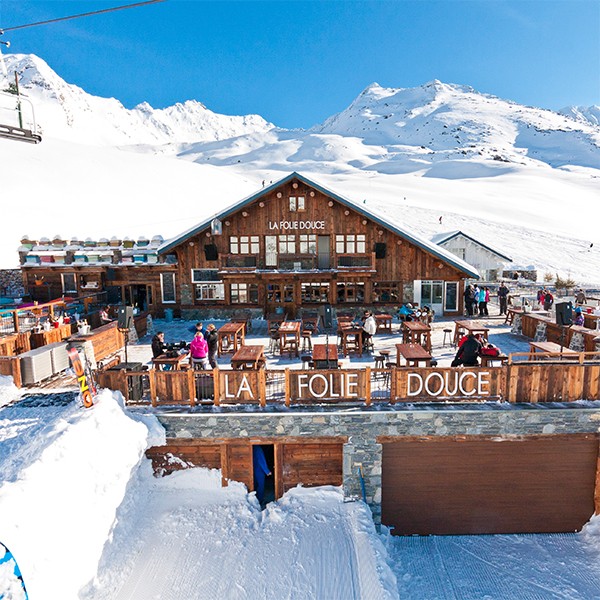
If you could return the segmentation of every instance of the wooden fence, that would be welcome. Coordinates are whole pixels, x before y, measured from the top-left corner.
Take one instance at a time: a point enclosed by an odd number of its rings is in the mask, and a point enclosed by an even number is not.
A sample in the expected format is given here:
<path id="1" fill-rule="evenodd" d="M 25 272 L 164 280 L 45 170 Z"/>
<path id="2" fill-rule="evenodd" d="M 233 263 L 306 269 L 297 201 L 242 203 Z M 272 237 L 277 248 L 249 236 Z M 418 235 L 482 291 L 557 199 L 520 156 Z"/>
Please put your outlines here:
<path id="1" fill-rule="evenodd" d="M 155 370 L 129 371 L 116 368 L 96 372 L 99 386 L 121 391 L 128 402 L 157 405 L 185 405 L 194 406 L 201 403 L 222 404 L 249 404 L 263 407 L 267 405 L 301 405 L 347 403 L 367 406 L 372 403 L 429 402 L 481 402 L 502 400 L 509 402 L 568 402 L 576 400 L 600 400 L 600 360 L 575 362 L 539 361 L 513 362 L 502 367 L 450 368 L 414 368 L 315 370 L 297 370 L 293 369 L 248 371 L 217 369 L 213 371 L 159 371 Z"/>

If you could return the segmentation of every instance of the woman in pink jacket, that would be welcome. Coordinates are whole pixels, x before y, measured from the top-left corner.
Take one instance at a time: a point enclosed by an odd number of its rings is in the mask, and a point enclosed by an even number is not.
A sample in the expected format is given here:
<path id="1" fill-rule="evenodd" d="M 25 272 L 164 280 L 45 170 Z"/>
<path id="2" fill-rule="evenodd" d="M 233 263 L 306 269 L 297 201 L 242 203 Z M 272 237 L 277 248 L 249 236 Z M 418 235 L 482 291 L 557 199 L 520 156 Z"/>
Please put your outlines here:
<path id="1" fill-rule="evenodd" d="M 208 345 L 201 331 L 197 331 L 190 345 L 191 361 L 194 369 L 208 369 L 210 365 L 207 357 L 208 353 Z"/>

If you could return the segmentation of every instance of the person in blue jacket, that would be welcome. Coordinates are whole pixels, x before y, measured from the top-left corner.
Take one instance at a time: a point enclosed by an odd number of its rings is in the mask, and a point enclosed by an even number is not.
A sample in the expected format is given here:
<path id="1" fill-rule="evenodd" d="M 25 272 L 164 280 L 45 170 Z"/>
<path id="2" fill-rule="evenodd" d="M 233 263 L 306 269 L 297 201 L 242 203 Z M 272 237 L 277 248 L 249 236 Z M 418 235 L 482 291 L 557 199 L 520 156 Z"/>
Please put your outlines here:
<path id="1" fill-rule="evenodd" d="M 260 445 L 253 445 L 253 467 L 255 488 L 257 497 L 260 503 L 263 504 L 264 496 L 265 478 L 271 475 L 271 470 L 270 470 L 263 450 Z"/>

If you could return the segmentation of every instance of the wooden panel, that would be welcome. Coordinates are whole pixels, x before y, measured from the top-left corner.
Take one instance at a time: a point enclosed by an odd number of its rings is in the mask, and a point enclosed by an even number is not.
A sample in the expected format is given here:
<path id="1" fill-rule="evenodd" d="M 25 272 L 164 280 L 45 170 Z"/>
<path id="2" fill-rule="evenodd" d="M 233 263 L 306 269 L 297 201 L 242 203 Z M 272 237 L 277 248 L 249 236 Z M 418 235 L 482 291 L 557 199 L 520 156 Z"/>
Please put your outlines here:
<path id="1" fill-rule="evenodd" d="M 252 446 L 246 442 L 239 443 L 228 443 L 225 448 L 225 461 L 222 457 L 222 474 L 224 480 L 234 480 L 244 483 L 250 491 L 254 489 L 254 484 L 252 458 Z"/>
<path id="2" fill-rule="evenodd" d="M 190 399 L 188 376 L 187 371 L 161 371 L 155 370 L 153 374 L 154 380 L 156 400 L 156 404 L 174 404 L 189 403 Z"/>
<path id="3" fill-rule="evenodd" d="M 22 387 L 22 383 L 20 365 L 20 361 L 19 357 L 15 356 L 9 357 L 0 357 L 0 375 L 11 376 L 16 387 Z"/>
<path id="4" fill-rule="evenodd" d="M 72 327 L 70 323 L 61 325 L 55 328 L 54 327 L 47 331 L 43 331 L 38 333 L 31 333 L 30 338 L 30 343 L 32 348 L 37 348 L 54 343 L 60 342 L 71 335 Z"/>
<path id="5" fill-rule="evenodd" d="M 201 443 L 197 440 L 188 440 L 170 439 L 165 446 L 161 446 L 149 448 L 146 452 L 146 456 L 151 459 L 155 473 L 163 475 L 167 475 L 175 471 L 192 467 L 202 467 L 218 469 L 221 468 L 221 445 L 216 443 L 208 444 Z"/>
<path id="6" fill-rule="evenodd" d="M 464 534 L 542 532 L 571 532 L 580 530 L 594 512 L 594 497 L 598 449 L 597 434 L 576 434 L 498 438 L 470 436 L 460 438 L 411 438 L 383 444 L 383 466 L 382 523 L 395 526 L 394 534 Z"/>
<path id="7" fill-rule="evenodd" d="M 300 443 L 291 444 L 287 443 L 283 445 L 281 472 L 281 485 L 284 492 L 300 483 L 307 487 L 325 485 L 331 485 L 338 486 L 342 484 L 342 466 L 343 444 Z"/>
<path id="8" fill-rule="evenodd" d="M 93 346 L 96 361 L 100 361 L 122 349 L 124 345 L 124 341 L 123 334 L 118 330 L 116 321 L 102 326 L 95 329 L 87 336 L 77 335 L 71 336 L 70 341 L 82 342 L 91 341 Z"/>

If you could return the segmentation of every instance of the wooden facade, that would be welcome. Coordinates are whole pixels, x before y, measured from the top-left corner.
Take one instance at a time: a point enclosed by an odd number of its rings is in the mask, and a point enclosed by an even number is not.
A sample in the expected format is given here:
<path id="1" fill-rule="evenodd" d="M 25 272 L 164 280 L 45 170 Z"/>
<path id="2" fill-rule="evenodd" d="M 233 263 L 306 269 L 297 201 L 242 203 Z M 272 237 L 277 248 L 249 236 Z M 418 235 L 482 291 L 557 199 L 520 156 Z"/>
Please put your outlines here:
<path id="1" fill-rule="evenodd" d="M 272 470 L 274 478 L 274 490 L 276 499 L 281 497 L 285 492 L 299 484 L 308 487 L 327 485 L 340 486 L 342 482 L 342 466 L 343 444 L 347 441 L 345 437 L 330 437 L 308 438 L 279 437 L 281 438 L 255 438 L 243 440 L 237 438 L 207 439 L 190 438 L 182 439 L 167 439 L 165 446 L 152 447 L 145 452 L 152 461 L 155 472 L 162 475 L 169 474 L 175 471 L 195 467 L 221 469 L 223 485 L 227 485 L 228 481 L 233 480 L 243 482 L 250 491 L 254 490 L 252 446 L 256 444 L 264 446 L 273 446 Z"/>
<path id="2" fill-rule="evenodd" d="M 73 293 L 82 291 L 81 283 L 107 293 L 107 302 L 132 304 L 158 315 L 170 308 L 179 316 L 194 318 L 205 310 L 221 309 L 225 311 L 255 309 L 265 314 L 280 312 L 294 318 L 300 309 L 317 310 L 325 304 L 337 308 L 398 306 L 407 301 L 433 306 L 437 313 L 462 314 L 463 279 L 479 276 L 475 269 L 446 250 L 403 229 L 400 218 L 397 224 L 332 192 L 296 173 L 292 174 L 168 242 L 140 249 L 135 262 L 123 262 L 125 251 L 120 245 L 110 256 L 110 245 L 99 258 L 97 248 L 87 251 L 94 261 L 81 262 L 86 250 L 55 263 L 48 261 L 48 249 L 32 243 L 22 246 L 21 258 L 25 287 L 34 293 L 58 296 L 66 294 L 65 275 Z"/>

